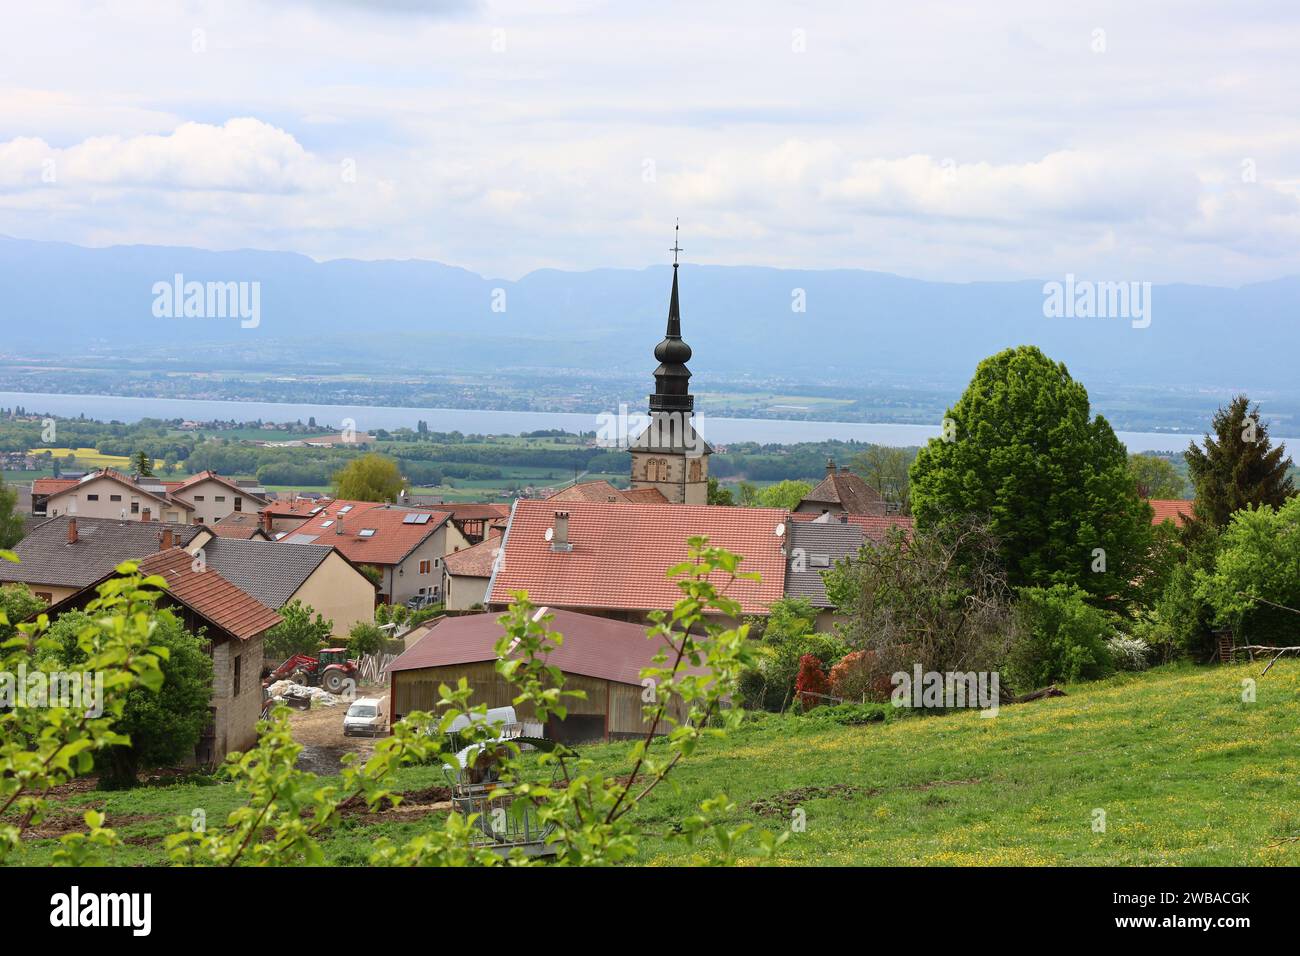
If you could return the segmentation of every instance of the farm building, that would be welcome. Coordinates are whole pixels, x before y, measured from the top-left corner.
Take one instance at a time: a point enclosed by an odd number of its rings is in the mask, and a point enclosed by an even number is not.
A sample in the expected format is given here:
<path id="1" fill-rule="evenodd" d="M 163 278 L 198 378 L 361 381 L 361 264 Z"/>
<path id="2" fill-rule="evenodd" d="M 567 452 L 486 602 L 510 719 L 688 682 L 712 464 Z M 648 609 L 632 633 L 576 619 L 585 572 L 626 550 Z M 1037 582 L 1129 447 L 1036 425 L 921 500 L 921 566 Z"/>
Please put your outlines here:
<path id="1" fill-rule="evenodd" d="M 545 726 L 545 737 L 568 743 L 634 738 L 650 729 L 643 717 L 642 669 L 651 666 L 660 646 L 648 639 L 644 626 L 570 611 L 543 609 L 551 617 L 546 630 L 563 635 L 563 644 L 553 648 L 547 660 L 564 672 L 566 689 L 586 691 L 586 700 L 566 700 L 568 714 L 564 722 L 553 719 Z M 454 685 L 463 676 L 473 690 L 472 704 L 493 707 L 511 706 L 517 691 L 495 672 L 496 644 L 503 634 L 499 613 L 485 613 L 443 618 L 427 627 L 422 635 L 389 668 L 391 687 L 391 719 L 395 722 L 415 711 L 436 712 L 440 684 Z M 519 720 L 528 722 L 534 717 L 529 707 L 518 707 Z M 686 668 L 689 673 L 703 673 L 704 669 Z"/>

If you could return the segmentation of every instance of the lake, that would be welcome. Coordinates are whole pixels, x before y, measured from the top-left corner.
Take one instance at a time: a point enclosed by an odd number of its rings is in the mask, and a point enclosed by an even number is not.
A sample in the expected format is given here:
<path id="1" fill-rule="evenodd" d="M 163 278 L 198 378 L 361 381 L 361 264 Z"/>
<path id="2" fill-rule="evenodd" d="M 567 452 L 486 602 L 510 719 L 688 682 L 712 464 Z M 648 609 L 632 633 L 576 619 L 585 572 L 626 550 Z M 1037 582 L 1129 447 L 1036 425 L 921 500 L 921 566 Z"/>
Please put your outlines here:
<path id="1" fill-rule="evenodd" d="M 351 417 L 358 432 L 416 426 L 417 419 L 426 421 L 431 431 L 483 434 L 507 434 L 550 429 L 593 432 L 600 429 L 596 414 L 283 403 L 180 399 L 163 399 L 46 393 L 0 392 L 0 408 L 21 405 L 31 413 L 133 422 L 143 418 L 288 422 L 315 418 L 323 433 Z M 854 440 L 892 446 L 919 445 L 940 433 L 940 426 L 898 424 L 697 417 L 696 423 L 702 435 L 714 445 L 745 441 L 785 443 L 832 440 Z M 1183 451 L 1198 434 L 1117 432 L 1130 451 Z M 1300 446 L 1300 440 L 1276 438 L 1292 447 Z"/>

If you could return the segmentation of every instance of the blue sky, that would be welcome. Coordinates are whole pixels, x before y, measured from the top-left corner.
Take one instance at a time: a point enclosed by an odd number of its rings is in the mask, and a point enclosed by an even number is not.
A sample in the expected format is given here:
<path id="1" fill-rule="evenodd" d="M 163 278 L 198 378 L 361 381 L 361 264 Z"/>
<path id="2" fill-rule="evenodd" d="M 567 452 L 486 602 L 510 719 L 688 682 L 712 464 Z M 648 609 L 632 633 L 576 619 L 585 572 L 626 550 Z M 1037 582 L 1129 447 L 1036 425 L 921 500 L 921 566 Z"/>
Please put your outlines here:
<path id="1" fill-rule="evenodd" d="M 694 262 L 883 270 L 927 279 L 968 280 L 1063 276 L 1234 284 L 1300 273 L 1300 9 L 1289 3 L 836 3 L 364 2 L 349 0 L 111 3 L 50 1 L 9 7 L 0 39 L 0 234 L 94 245 L 144 243 L 289 250 L 320 258 L 429 258 L 508 278 L 539 268 L 637 267 L 665 261 L 675 217 L 681 216 L 686 257 Z"/>

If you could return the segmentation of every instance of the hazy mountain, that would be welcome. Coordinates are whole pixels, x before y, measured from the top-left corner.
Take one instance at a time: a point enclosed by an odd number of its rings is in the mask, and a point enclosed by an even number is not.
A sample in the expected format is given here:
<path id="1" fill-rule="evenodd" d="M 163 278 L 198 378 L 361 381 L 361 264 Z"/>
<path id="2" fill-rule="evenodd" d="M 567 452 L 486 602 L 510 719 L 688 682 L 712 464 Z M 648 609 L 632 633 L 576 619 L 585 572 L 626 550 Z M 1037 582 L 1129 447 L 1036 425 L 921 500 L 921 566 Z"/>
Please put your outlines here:
<path id="1" fill-rule="evenodd" d="M 493 279 L 430 261 L 315 261 L 289 253 L 135 246 L 90 249 L 59 243 L 0 238 L 0 348 L 74 355 L 94 347 L 223 342 L 250 346 L 293 340 L 308 354 L 349 355 L 419 368 L 453 361 L 465 367 L 546 366 L 642 368 L 664 325 L 671 271 L 667 265 L 640 270 L 536 271 L 516 281 Z M 696 353 L 692 368 L 795 378 L 966 379 L 978 360 L 1004 346 L 1032 342 L 1091 378 L 1141 385 L 1239 386 L 1256 391 L 1295 387 L 1300 343 L 1300 276 L 1233 289 L 1179 284 L 1152 288 L 1150 327 L 1134 328 L 1128 319 L 1044 318 L 1043 280 L 949 284 L 860 270 L 811 271 L 684 264 L 680 273 L 684 334 Z M 246 329 L 230 318 L 155 318 L 154 283 L 170 283 L 178 272 L 188 281 L 260 282 L 260 326 Z M 806 312 L 792 311 L 798 289 L 804 292 Z"/>

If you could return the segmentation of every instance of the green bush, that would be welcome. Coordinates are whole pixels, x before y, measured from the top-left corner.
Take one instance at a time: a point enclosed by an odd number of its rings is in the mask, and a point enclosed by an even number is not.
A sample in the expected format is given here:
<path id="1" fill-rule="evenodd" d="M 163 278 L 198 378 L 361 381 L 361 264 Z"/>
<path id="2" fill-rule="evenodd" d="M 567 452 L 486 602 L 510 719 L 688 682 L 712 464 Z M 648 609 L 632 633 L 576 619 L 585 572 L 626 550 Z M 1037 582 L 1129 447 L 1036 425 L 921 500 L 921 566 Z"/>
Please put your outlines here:
<path id="1" fill-rule="evenodd" d="M 1115 633 L 1108 615 L 1087 603 L 1085 591 L 1070 585 L 1057 584 L 1047 588 L 1033 587 L 1021 588 L 1018 593 L 1017 618 L 1018 630 L 1011 647 L 1005 669 L 1009 683 L 1019 692 L 1026 692 L 1054 683 L 1096 679 L 1105 676 L 1114 668 L 1105 642 Z"/>
<path id="2" fill-rule="evenodd" d="M 384 646 L 386 638 L 384 632 L 376 625 L 370 622 L 360 621 L 353 625 L 349 632 L 347 643 L 348 651 L 350 656 L 356 658 L 366 655 L 378 653 Z"/>
<path id="3" fill-rule="evenodd" d="M 1146 640 L 1139 637 L 1117 634 L 1106 640 L 1106 648 L 1116 669 L 1123 671 L 1139 671 L 1147 669 L 1150 665 L 1153 650 Z"/>

